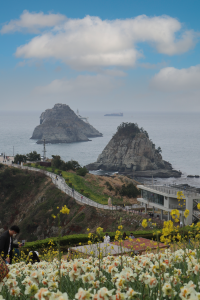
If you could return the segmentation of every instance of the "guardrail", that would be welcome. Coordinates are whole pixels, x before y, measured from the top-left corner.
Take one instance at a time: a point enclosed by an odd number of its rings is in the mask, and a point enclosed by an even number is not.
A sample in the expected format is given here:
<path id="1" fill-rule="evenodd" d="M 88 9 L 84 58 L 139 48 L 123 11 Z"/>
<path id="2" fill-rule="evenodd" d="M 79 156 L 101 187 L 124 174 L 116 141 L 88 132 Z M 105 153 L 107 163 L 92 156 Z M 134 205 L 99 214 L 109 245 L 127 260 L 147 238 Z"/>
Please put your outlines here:
<path id="1" fill-rule="evenodd" d="M 144 184 L 144 186 L 150 188 L 154 190 L 156 190 L 169 195 L 172 195 L 177 197 L 177 192 L 181 190 L 182 190 L 185 196 L 192 197 L 198 197 L 200 200 L 200 194 L 195 192 L 188 191 L 183 189 L 170 186 L 160 186 L 156 185 Z"/>
<path id="2" fill-rule="evenodd" d="M 50 172 L 32 167 L 23 166 L 15 164 L 10 165 L 9 163 L 9 165 L 20 169 L 33 171 L 42 173 L 51 178 L 53 183 L 61 190 L 68 195 L 72 197 L 79 202 L 86 204 L 90 206 L 107 210 L 118 210 L 122 208 L 118 206 L 111 206 L 100 204 L 88 198 L 69 187 L 66 183 L 64 178 L 60 176 Z"/>

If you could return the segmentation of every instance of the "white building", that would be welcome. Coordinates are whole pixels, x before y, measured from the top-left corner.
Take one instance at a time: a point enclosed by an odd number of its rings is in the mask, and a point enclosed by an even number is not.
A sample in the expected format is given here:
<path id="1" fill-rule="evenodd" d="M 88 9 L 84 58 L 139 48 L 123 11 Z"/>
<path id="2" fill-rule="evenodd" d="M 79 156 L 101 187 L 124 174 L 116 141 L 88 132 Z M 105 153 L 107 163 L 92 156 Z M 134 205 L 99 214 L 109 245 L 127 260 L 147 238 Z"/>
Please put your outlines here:
<path id="1" fill-rule="evenodd" d="M 163 219 L 163 211 L 167 212 L 167 219 L 170 220 L 170 214 L 171 210 L 175 209 L 179 210 L 181 217 L 181 221 L 185 223 L 185 225 L 189 225 L 196 221 L 200 220 L 200 212 L 197 208 L 197 204 L 200 203 L 200 194 L 195 191 L 182 190 L 186 199 L 184 207 L 180 207 L 177 197 L 177 192 L 181 190 L 172 186 L 166 187 L 168 186 L 148 185 L 140 185 L 136 186 L 141 190 L 141 198 L 137 198 L 138 201 L 142 203 L 145 207 L 145 212 L 147 212 L 147 206 L 155 210 L 161 210 L 161 219 Z M 189 211 L 189 215 L 186 220 L 183 215 L 186 209 L 190 210 Z"/>

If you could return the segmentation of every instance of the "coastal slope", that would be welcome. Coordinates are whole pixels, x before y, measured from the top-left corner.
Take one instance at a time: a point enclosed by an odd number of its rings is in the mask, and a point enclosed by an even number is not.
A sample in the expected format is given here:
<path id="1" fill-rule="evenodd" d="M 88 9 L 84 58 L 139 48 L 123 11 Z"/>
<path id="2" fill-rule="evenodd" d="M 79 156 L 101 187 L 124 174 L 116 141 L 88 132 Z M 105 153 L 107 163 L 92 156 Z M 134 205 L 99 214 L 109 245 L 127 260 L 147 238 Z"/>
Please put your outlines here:
<path id="1" fill-rule="evenodd" d="M 143 128 L 139 128 L 137 124 L 131 123 L 122 123 L 118 128 L 116 133 L 107 145 L 99 156 L 96 162 L 86 166 L 90 170 L 97 170 L 101 169 L 107 171 L 112 171 L 129 174 L 139 177 L 152 177 L 150 176 L 159 177 L 180 177 L 181 173 L 173 169 L 170 163 L 163 160 L 160 147 L 156 149 L 154 143 L 150 140 L 147 132 Z"/>
<path id="2" fill-rule="evenodd" d="M 44 138 L 46 141 L 46 143 L 69 143 L 76 142 L 89 141 L 89 138 L 100 137 L 103 135 L 91 125 L 87 123 L 80 119 L 68 105 L 64 104 L 55 104 L 52 109 L 48 109 L 43 112 L 40 117 L 40 124 L 35 128 L 31 139 L 37 139 L 38 144 L 42 143 Z"/>

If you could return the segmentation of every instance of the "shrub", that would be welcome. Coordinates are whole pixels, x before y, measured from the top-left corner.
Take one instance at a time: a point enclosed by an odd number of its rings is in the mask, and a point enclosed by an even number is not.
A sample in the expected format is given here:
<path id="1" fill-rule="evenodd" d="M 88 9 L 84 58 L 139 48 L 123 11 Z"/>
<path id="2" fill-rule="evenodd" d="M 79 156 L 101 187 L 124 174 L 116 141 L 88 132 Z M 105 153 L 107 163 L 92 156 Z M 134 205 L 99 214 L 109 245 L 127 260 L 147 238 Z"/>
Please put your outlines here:
<path id="1" fill-rule="evenodd" d="M 80 168 L 76 170 L 76 174 L 80 176 L 84 176 L 83 177 L 88 173 L 88 171 L 86 167 L 82 167 L 84 168 Z"/>
<path id="2" fill-rule="evenodd" d="M 123 184 L 119 193 L 122 196 L 126 196 L 130 198 L 132 198 L 133 196 L 133 198 L 138 196 L 140 193 L 140 192 L 137 188 L 133 183 L 129 183 L 129 184 L 125 186 L 125 184 Z"/>
<path id="3" fill-rule="evenodd" d="M 72 183 L 70 182 L 67 184 L 71 187 L 72 187 Z"/>
<path id="4" fill-rule="evenodd" d="M 107 181 L 105 182 L 107 183 L 105 183 L 108 188 L 110 191 L 114 190 L 111 184 Z"/>
<path id="5" fill-rule="evenodd" d="M 86 192 L 85 195 L 85 196 L 89 198 L 90 194 L 91 193 Z"/>

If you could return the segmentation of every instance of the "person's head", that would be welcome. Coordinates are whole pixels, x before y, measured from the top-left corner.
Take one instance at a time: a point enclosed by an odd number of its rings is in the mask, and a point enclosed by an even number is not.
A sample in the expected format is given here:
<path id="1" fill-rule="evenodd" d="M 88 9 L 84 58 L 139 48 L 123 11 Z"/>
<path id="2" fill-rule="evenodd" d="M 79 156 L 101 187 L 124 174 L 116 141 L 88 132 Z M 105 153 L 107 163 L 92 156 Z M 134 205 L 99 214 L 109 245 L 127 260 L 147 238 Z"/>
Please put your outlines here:
<path id="1" fill-rule="evenodd" d="M 108 236 L 108 233 L 106 233 L 106 236 Z"/>
<path id="2" fill-rule="evenodd" d="M 132 236 L 133 236 L 133 233 L 129 234 Z"/>
<path id="3" fill-rule="evenodd" d="M 10 236 L 14 236 L 20 232 L 20 230 L 18 226 L 16 225 L 14 225 L 10 227 L 9 232 Z"/>

